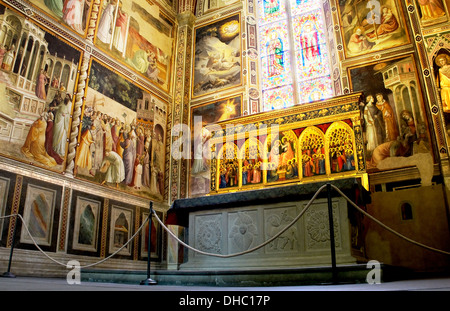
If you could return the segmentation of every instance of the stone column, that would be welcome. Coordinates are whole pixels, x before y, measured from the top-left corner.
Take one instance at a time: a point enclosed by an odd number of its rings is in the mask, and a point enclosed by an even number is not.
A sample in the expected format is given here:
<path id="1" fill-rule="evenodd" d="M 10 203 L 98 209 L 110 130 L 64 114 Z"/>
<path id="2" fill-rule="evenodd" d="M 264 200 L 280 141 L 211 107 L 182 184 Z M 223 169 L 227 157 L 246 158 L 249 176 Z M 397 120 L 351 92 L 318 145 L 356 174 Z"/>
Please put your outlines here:
<path id="1" fill-rule="evenodd" d="M 192 11 L 187 10 L 178 14 L 178 19 L 179 25 L 177 38 L 177 42 L 175 64 L 175 71 L 176 75 L 174 85 L 174 98 L 172 114 L 172 128 L 176 126 L 184 124 L 189 126 L 190 94 L 192 56 L 193 32 L 193 26 L 195 17 Z M 188 160 L 182 158 L 178 160 L 171 156 L 170 163 L 171 168 L 170 172 L 171 174 L 169 196 L 168 200 L 171 204 L 175 199 L 187 197 L 187 180 Z M 171 146 L 179 137 L 170 137 Z M 185 136 L 189 133 L 183 133 Z"/>

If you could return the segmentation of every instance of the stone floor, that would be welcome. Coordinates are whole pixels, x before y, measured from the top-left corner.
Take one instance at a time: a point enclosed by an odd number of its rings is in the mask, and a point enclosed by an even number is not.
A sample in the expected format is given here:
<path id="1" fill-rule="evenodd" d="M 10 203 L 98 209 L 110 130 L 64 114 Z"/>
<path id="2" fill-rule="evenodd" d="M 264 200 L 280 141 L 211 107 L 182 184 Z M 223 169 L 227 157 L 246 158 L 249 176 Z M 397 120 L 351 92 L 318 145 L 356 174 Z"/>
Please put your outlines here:
<path id="1" fill-rule="evenodd" d="M 300 291 L 450 291 L 450 277 L 408 280 L 400 281 L 385 282 L 371 285 L 367 283 L 351 284 L 321 285 L 287 286 L 267 287 L 232 287 L 198 286 L 149 285 L 110 283 L 88 282 L 83 281 L 79 284 L 69 285 L 66 279 L 48 278 L 22 277 L 18 277 L 12 278 L 0 277 L 0 291 L 151 291 L 192 292 L 199 291 L 204 292 L 209 291 L 246 292 L 273 292 L 280 291 L 284 292 L 291 291 L 297 292 Z"/>

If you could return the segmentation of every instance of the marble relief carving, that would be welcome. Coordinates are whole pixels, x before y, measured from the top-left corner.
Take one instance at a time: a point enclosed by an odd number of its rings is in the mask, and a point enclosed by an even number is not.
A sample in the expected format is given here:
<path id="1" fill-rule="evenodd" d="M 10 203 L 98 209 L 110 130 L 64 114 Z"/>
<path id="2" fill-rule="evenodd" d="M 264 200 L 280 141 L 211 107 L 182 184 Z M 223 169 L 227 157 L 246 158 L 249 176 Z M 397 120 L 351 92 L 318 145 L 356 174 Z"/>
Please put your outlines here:
<path id="1" fill-rule="evenodd" d="M 229 216 L 229 221 L 230 225 L 228 237 L 229 241 L 229 253 L 235 253 L 245 251 L 249 249 L 254 246 L 257 242 L 258 234 L 258 225 L 256 221 L 257 217 L 257 211 L 242 211 L 244 212 L 230 213 Z"/>
<path id="2" fill-rule="evenodd" d="M 207 215 L 209 216 L 198 217 L 196 220 L 197 223 L 195 227 L 199 229 L 195 233 L 195 244 L 198 249 L 202 251 L 213 253 L 222 253 L 222 239 L 223 235 L 221 227 L 222 217 L 221 215 Z"/>
<path id="3" fill-rule="evenodd" d="M 330 245 L 330 240 L 329 219 L 327 207 L 326 205 L 320 206 L 314 203 L 305 214 L 306 244 L 306 248 L 311 250 L 324 249 L 329 249 Z M 333 211 L 333 220 L 335 243 L 335 247 L 337 248 L 341 247 L 341 243 L 339 221 L 338 207 L 336 203 L 333 203 L 332 207 Z"/>
<path id="4" fill-rule="evenodd" d="M 264 224 L 265 226 L 266 240 L 272 238 L 292 222 L 297 214 L 296 215 L 295 207 L 290 207 L 292 208 L 288 208 L 269 210 L 265 210 L 265 220 Z M 275 240 L 268 244 L 267 251 L 268 253 L 284 251 L 285 252 L 293 251 L 297 250 L 298 246 L 298 232 L 296 225 L 293 225 L 282 234 Z"/>

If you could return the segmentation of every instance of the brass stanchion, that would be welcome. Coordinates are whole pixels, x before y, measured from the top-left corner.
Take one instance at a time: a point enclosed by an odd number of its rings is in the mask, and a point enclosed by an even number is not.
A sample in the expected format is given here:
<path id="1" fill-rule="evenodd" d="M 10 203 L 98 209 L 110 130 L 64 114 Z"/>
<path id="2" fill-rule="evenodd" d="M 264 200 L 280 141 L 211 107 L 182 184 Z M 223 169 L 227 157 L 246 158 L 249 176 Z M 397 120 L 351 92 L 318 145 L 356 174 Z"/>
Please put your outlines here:
<path id="1" fill-rule="evenodd" d="M 336 263 L 335 242 L 334 232 L 333 213 L 332 207 L 331 188 L 331 184 L 327 182 L 327 186 L 328 208 L 329 221 L 330 239 L 331 256 L 332 262 L 332 283 L 335 284 L 337 283 L 337 270 Z"/>
<path id="2" fill-rule="evenodd" d="M 140 285 L 154 285 L 158 283 L 150 277 L 150 268 L 151 248 L 151 231 L 152 223 L 153 207 L 152 209 L 153 202 L 150 202 L 150 213 L 148 219 L 148 250 L 147 269 L 147 279 L 144 280 L 140 282 Z"/>
<path id="3" fill-rule="evenodd" d="M 17 213 L 15 217 L 14 226 L 12 240 L 10 251 L 9 261 L 8 266 L 7 272 L 3 273 L 1 277 L 14 278 L 17 277 L 12 273 L 10 272 L 14 248 L 16 235 L 17 225 L 18 216 Z"/>

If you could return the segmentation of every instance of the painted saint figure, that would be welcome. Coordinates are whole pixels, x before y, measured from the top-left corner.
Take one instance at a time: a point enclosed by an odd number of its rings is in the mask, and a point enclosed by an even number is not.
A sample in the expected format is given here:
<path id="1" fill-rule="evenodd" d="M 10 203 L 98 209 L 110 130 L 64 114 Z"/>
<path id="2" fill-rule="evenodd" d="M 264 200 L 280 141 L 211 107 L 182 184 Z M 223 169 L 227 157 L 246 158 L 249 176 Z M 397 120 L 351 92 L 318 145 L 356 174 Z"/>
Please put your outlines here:
<path id="1" fill-rule="evenodd" d="M 31 126 L 24 144 L 21 149 L 22 153 L 29 158 L 35 159 L 37 161 L 47 166 L 52 167 L 57 165 L 56 161 L 48 154 L 45 148 L 45 138 L 47 123 L 44 116 L 42 116 L 34 122 Z"/>
<path id="2" fill-rule="evenodd" d="M 420 18 L 423 20 L 429 20 L 445 16 L 445 9 L 441 0 L 418 0 L 419 5 L 422 17 Z"/>
<path id="3" fill-rule="evenodd" d="M 63 19 L 71 28 L 80 33 L 84 32 L 83 28 L 83 24 L 84 4 L 84 0 L 65 0 L 64 2 L 63 9 L 62 14 L 63 12 Z"/>
<path id="4" fill-rule="evenodd" d="M 125 171 L 124 164 L 121 157 L 117 153 L 110 150 L 107 150 L 105 155 L 104 162 L 102 166 L 108 162 L 109 162 L 106 172 L 105 178 L 101 185 L 103 185 L 106 183 L 115 183 L 117 188 L 119 183 L 125 179 Z"/>
<path id="5" fill-rule="evenodd" d="M 373 43 L 370 43 L 367 38 L 362 32 L 362 28 L 361 27 L 357 27 L 352 35 L 349 40 L 347 48 L 348 48 L 349 52 L 354 53 L 359 53 L 370 49 L 373 45 Z"/>
<path id="6" fill-rule="evenodd" d="M 382 12 L 381 19 L 381 23 L 377 28 L 376 30 L 366 34 L 370 38 L 374 38 L 382 35 L 389 34 L 393 32 L 399 28 L 399 24 L 394 14 L 393 15 L 392 9 L 386 6 L 382 6 L 381 10 Z"/>
<path id="7" fill-rule="evenodd" d="M 44 0 L 45 5 L 59 18 L 62 18 L 63 16 L 63 1 L 59 0 Z"/>
<path id="8" fill-rule="evenodd" d="M 97 38 L 102 42 L 106 44 L 110 44 L 112 39 L 113 24 L 116 1 L 115 0 L 111 0 L 106 6 L 104 10 L 100 19 L 99 26 L 97 32 Z"/>
<path id="9" fill-rule="evenodd" d="M 47 85 L 49 81 L 48 79 L 47 72 L 43 69 L 41 69 L 40 73 L 39 73 L 36 85 L 36 89 L 35 93 L 38 98 L 45 100 L 47 96 L 46 91 L 46 85 Z"/>
<path id="10" fill-rule="evenodd" d="M 450 112 L 450 56 L 445 54 L 440 54 L 435 58 L 435 63 L 440 67 L 438 77 L 438 84 L 440 88 L 441 99 L 443 108 L 445 112 Z"/>
<path id="11" fill-rule="evenodd" d="M 113 40 L 113 46 L 121 53 L 123 53 L 125 49 L 126 39 L 128 16 L 125 12 L 122 11 L 122 3 L 123 2 L 119 1 L 119 7 L 117 10 L 117 15 L 114 33 Z"/>
<path id="12" fill-rule="evenodd" d="M 276 32 L 272 32 L 271 38 L 267 45 L 267 51 L 269 59 L 268 66 L 268 74 L 270 77 L 279 75 L 283 73 L 284 69 L 283 45 L 282 40 L 278 37 Z"/>
<path id="13" fill-rule="evenodd" d="M 91 132 L 91 130 L 95 130 L 95 126 L 90 126 L 92 127 L 83 132 L 80 142 L 78 154 L 76 161 L 77 166 L 81 168 L 85 168 L 89 170 L 92 168 L 92 156 L 91 152 L 90 147 L 94 142 L 93 136 Z"/>
<path id="14" fill-rule="evenodd" d="M 70 94 L 66 94 L 63 102 L 59 105 L 55 111 L 54 127 L 53 140 L 53 149 L 60 155 L 64 155 L 66 150 L 66 144 L 68 136 L 67 132 L 69 127 L 71 108 L 71 99 Z"/>
<path id="15" fill-rule="evenodd" d="M 392 141 L 397 139 L 398 135 L 398 130 L 393 109 L 392 108 L 388 102 L 384 99 L 383 94 L 379 93 L 376 96 L 377 99 L 376 106 L 382 113 L 385 126 L 386 138 L 387 141 Z"/>
<path id="16" fill-rule="evenodd" d="M 368 104 L 364 108 L 364 116 L 366 132 L 367 146 L 367 151 L 372 152 L 377 146 L 383 142 L 382 132 L 384 134 L 384 125 L 382 113 L 374 104 L 374 100 L 373 96 L 369 95 L 366 100 Z"/>

